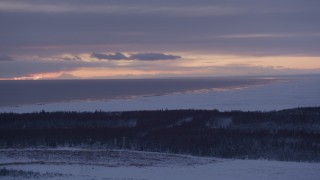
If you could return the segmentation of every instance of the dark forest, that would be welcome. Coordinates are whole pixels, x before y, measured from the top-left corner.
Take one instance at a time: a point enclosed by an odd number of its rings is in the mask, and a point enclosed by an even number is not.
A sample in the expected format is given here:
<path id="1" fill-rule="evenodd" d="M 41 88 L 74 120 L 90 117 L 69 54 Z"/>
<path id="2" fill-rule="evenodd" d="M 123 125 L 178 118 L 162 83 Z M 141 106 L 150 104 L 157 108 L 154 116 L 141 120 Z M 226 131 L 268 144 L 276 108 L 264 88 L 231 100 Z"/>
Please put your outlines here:
<path id="1" fill-rule="evenodd" d="M 299 108 L 286 110 L 266 112 L 243 112 L 239 111 L 221 112 L 214 110 L 171 110 L 116 112 L 43 112 L 21 114 L 11 113 L 0 113 L 0 148 L 30 148 L 77 147 L 111 149 L 124 149 L 189 154 L 199 156 L 209 156 L 229 158 L 270 159 L 276 160 L 320 162 L 320 106 L 310 108 Z"/>

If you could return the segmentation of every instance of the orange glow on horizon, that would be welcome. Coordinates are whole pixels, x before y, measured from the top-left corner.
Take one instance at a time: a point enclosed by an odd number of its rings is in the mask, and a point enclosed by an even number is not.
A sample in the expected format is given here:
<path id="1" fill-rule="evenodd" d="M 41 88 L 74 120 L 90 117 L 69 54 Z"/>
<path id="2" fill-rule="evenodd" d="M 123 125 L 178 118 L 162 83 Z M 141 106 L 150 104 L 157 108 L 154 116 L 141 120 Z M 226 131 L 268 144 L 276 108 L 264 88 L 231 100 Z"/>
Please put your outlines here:
<path id="1" fill-rule="evenodd" d="M 62 74 L 64 73 L 62 72 L 51 72 L 49 73 L 39 73 L 31 74 L 27 76 L 23 76 L 10 78 L 0 78 L 0 80 L 36 80 L 49 79 L 53 79 L 57 78 Z"/>
<path id="2" fill-rule="evenodd" d="M 117 77 L 117 78 L 121 77 L 132 78 L 130 77 L 147 76 L 155 76 L 163 74 L 179 75 L 184 74 L 184 72 L 178 71 L 172 71 L 168 72 L 168 71 L 155 70 L 151 70 L 145 71 L 147 70 L 126 69 L 128 68 L 121 69 L 101 68 L 82 68 L 69 72 L 68 74 L 81 78 L 98 78 L 102 77 L 107 78 Z"/>
<path id="3" fill-rule="evenodd" d="M 109 60 L 101 60 L 91 59 L 90 54 L 84 53 L 77 55 L 82 59 L 77 61 L 78 64 L 81 60 L 85 63 L 96 63 L 96 66 L 102 66 L 100 67 L 87 67 L 77 68 L 72 70 L 66 71 L 49 72 L 35 73 L 19 77 L 5 78 L 0 78 L 0 80 L 30 80 L 53 79 L 69 79 L 76 78 L 80 79 L 109 78 L 137 78 L 160 77 L 175 77 L 184 76 L 188 77 L 223 76 L 251 75 L 261 75 L 270 73 L 287 74 L 291 72 L 305 73 L 312 72 L 320 72 L 320 57 L 286 56 L 247 56 L 225 55 L 203 54 L 195 54 L 184 52 L 170 52 L 168 53 L 182 56 L 180 60 L 146 61 L 126 60 L 112 61 L 111 66 Z M 64 54 L 60 56 L 72 58 L 72 54 Z"/>
<path id="4" fill-rule="evenodd" d="M 320 69 L 320 57 L 304 56 L 247 56 L 225 55 L 199 54 L 180 53 L 184 57 L 188 57 L 183 61 L 177 62 L 177 64 L 182 66 L 189 67 L 197 67 L 220 66 L 226 66 L 234 64 L 238 64 L 250 66 L 271 67 L 287 69 L 302 69 L 306 70 L 311 69 Z"/>

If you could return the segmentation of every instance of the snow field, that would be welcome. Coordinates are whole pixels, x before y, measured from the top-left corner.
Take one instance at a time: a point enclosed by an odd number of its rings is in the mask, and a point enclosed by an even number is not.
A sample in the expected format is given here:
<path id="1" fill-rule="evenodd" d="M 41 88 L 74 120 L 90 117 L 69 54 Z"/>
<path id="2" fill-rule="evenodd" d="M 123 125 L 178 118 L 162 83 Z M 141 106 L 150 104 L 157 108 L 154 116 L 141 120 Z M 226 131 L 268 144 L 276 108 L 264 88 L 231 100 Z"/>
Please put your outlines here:
<path id="1" fill-rule="evenodd" d="M 185 155 L 177 155 L 161 153 L 157 153 L 133 151 L 96 150 L 66 149 L 60 150 L 58 149 L 44 150 L 37 150 L 37 155 L 31 156 L 33 150 L 21 150 L 17 151 L 11 150 L 2 150 L 0 157 L 1 162 L 0 168 L 4 167 L 9 170 L 19 170 L 37 172 L 41 174 L 57 174 L 57 177 L 41 177 L 41 179 L 136 179 L 161 180 L 165 179 L 172 180 L 182 179 L 187 180 L 192 180 L 196 179 L 207 180 L 215 179 L 224 180 L 234 179 L 245 180 L 251 179 L 260 180 L 287 180 L 318 180 L 320 176 L 320 163 L 314 163 L 286 162 L 262 160 L 234 160 L 228 159 L 196 157 Z M 92 155 L 102 156 L 103 160 L 110 159 L 102 164 L 98 157 L 88 157 L 88 153 Z M 72 161 L 63 162 L 64 157 L 71 155 Z M 86 156 L 89 158 L 85 161 L 78 158 Z M 14 177 L 6 176 L 3 179 L 11 179 Z M 57 159 L 60 153 L 61 157 Z M 97 160 L 97 163 L 92 162 Z M 19 180 L 19 177 L 14 178 Z"/>

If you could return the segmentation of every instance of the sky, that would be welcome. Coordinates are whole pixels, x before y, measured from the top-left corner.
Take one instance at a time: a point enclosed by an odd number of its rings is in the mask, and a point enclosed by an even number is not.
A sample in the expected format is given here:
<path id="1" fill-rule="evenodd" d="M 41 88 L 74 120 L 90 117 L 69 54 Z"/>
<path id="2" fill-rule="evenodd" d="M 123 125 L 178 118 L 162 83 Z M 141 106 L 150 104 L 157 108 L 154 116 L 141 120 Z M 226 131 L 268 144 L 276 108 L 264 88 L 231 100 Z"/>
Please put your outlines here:
<path id="1" fill-rule="evenodd" d="M 239 76 L 305 74 L 320 73 L 320 1 L 316 0 L 160 0 L 41 0 L 0 0 L 0 80 L 51 79 L 85 79 L 189 77 Z"/>

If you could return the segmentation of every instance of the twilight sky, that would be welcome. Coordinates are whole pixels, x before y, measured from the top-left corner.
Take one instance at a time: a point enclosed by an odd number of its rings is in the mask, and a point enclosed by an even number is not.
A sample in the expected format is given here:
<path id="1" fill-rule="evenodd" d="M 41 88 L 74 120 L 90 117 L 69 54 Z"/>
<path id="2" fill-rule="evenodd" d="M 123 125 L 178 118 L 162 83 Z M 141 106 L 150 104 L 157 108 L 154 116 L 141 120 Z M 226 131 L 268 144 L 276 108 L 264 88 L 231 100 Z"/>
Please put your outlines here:
<path id="1" fill-rule="evenodd" d="M 0 0 L 0 79 L 39 79 L 100 78 L 141 78 L 164 77 L 192 77 L 238 75 L 260 75 L 293 74 L 320 73 L 320 0 L 133 0 L 4 0 Z"/>

